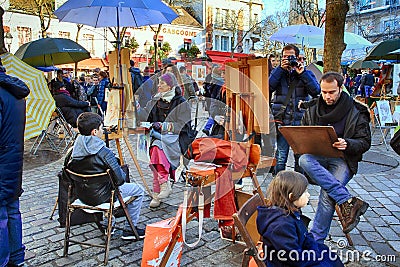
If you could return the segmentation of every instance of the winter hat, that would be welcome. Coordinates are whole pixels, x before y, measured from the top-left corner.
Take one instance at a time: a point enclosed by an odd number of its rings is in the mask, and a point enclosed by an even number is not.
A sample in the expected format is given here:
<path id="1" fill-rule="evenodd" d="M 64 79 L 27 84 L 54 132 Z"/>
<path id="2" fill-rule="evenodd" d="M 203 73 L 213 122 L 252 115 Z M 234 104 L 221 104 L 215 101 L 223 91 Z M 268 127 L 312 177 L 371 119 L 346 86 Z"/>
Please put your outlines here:
<path id="1" fill-rule="evenodd" d="M 172 88 L 178 85 L 177 80 L 174 74 L 169 72 L 164 74 L 160 77 L 160 80 L 162 80 L 167 83 L 168 86 Z"/>
<path id="2" fill-rule="evenodd" d="M 60 88 L 65 87 L 64 83 L 63 83 L 59 81 L 55 81 L 52 85 L 52 87 L 54 91 L 58 91 Z"/>

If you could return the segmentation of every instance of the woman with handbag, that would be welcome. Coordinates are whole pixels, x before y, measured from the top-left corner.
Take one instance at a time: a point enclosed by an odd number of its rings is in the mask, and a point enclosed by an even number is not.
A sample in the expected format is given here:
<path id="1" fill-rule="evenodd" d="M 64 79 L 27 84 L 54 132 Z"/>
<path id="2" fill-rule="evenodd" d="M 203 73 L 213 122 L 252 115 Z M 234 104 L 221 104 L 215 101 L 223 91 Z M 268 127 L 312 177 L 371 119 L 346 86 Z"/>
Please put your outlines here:
<path id="1" fill-rule="evenodd" d="M 169 179 L 169 174 L 174 181 L 176 170 L 180 163 L 180 157 L 183 151 L 187 150 L 187 137 L 191 128 L 191 110 L 187 101 L 182 97 L 182 93 L 174 74 L 168 72 L 159 77 L 158 88 L 158 92 L 146 105 L 146 107 L 138 109 L 138 115 L 140 120 L 147 121 L 152 123 L 150 135 L 151 136 L 150 151 L 150 167 L 153 173 L 153 198 L 150 204 L 150 208 L 158 207 L 163 199 L 166 199 L 172 191 Z"/>

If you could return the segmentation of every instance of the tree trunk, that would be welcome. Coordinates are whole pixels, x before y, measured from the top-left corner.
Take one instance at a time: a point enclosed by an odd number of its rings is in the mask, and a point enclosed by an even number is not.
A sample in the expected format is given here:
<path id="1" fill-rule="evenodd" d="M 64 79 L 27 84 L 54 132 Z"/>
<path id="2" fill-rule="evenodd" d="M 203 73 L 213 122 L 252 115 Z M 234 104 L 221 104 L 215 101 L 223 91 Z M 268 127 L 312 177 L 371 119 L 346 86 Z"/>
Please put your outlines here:
<path id="1" fill-rule="evenodd" d="M 79 37 L 80 32 L 83 26 L 83 24 L 77 24 L 77 32 L 75 40 L 76 43 L 78 43 Z M 77 77 L 78 63 L 79 62 L 75 62 L 74 67 L 74 76 Z"/>
<path id="2" fill-rule="evenodd" d="M 0 55 L 7 52 L 7 50 L 5 46 L 4 37 L 3 19 L 3 16 L 5 12 L 3 8 L 0 5 Z"/>
<path id="3" fill-rule="evenodd" d="M 344 50 L 346 46 L 344 42 L 344 30 L 346 15 L 349 9 L 348 0 L 326 0 L 326 20 L 324 42 L 324 72 L 333 71 L 340 72 L 340 67 L 341 57 Z"/>

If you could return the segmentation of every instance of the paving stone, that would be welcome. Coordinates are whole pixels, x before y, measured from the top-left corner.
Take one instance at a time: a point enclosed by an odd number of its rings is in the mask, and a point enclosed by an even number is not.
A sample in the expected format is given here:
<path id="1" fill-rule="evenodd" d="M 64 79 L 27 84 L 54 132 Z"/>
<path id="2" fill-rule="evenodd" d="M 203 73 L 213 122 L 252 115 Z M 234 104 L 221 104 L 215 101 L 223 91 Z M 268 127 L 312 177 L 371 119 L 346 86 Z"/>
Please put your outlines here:
<path id="1" fill-rule="evenodd" d="M 384 242 L 384 239 L 383 238 L 379 233 L 375 232 L 362 232 L 361 234 L 365 237 L 367 241 L 374 242 L 372 241 L 379 242 Z"/>
<path id="2" fill-rule="evenodd" d="M 395 240 L 399 240 L 399 236 L 389 227 L 377 227 L 375 228 L 385 239 L 390 241 Z"/>

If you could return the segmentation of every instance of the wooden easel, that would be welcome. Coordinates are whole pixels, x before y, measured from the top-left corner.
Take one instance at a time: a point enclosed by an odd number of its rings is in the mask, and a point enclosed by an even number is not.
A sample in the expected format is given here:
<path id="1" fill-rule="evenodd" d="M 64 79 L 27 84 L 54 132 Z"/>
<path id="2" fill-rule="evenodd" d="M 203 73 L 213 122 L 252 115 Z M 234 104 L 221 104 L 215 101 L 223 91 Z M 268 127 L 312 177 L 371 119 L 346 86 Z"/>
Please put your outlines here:
<path id="1" fill-rule="evenodd" d="M 267 59 L 259 59 L 245 58 L 237 62 L 231 62 L 227 64 L 232 68 L 225 68 L 225 82 L 227 90 L 226 103 L 229 108 L 230 122 L 226 124 L 226 129 L 232 133 L 231 139 L 236 141 L 236 132 L 238 124 L 237 115 L 241 111 L 242 115 L 241 122 L 245 127 L 246 134 L 249 135 L 254 132 L 261 133 L 269 133 L 269 107 L 261 103 L 269 103 L 268 76 L 268 63 Z M 257 168 L 264 168 L 274 166 L 276 162 L 275 158 L 271 157 L 261 156 L 259 162 L 251 162 L 249 150 L 249 164 L 244 172 L 232 172 L 232 180 L 237 180 L 244 177 L 251 177 L 255 191 L 265 200 L 264 195 L 256 177 L 256 172 Z M 160 266 L 165 267 L 174 247 L 181 233 L 181 221 L 180 223 L 175 231 L 172 235 L 172 239 L 161 261 Z M 191 192 L 187 206 L 187 214 L 186 221 L 189 222 L 198 215 L 198 211 L 193 205 L 196 201 L 196 192 L 192 191 Z M 212 199 L 208 199 L 203 202 L 208 203 Z M 250 145 L 255 148 L 259 145 Z M 210 198 L 214 198 L 212 193 Z M 250 143 L 255 142 L 251 139 Z M 196 189 L 201 189 L 201 186 Z"/>
<path id="2" fill-rule="evenodd" d="M 124 158 L 122 153 L 120 139 L 123 139 L 127 147 L 133 161 L 137 169 L 142 180 L 144 186 L 149 195 L 152 195 L 152 192 L 149 187 L 146 181 L 142 170 L 136 157 L 133 149 L 131 144 L 129 140 L 129 134 L 139 134 L 144 132 L 145 128 L 136 128 L 128 129 L 126 122 L 127 107 L 129 103 L 133 105 L 131 102 L 133 98 L 131 94 L 131 81 L 128 77 L 128 70 L 126 66 L 129 66 L 129 53 L 130 53 L 128 49 L 121 49 L 121 58 L 122 77 L 120 77 L 119 65 L 117 59 L 117 51 L 110 53 L 109 56 L 110 68 L 114 68 L 110 72 L 110 79 L 115 80 L 117 84 L 122 84 L 123 86 L 111 88 L 111 90 L 119 90 L 119 111 L 118 120 L 117 131 L 112 133 L 108 136 L 109 140 L 115 140 L 119 158 L 120 158 L 122 164 L 124 164 Z M 127 81 L 125 84 L 120 81 Z"/>

